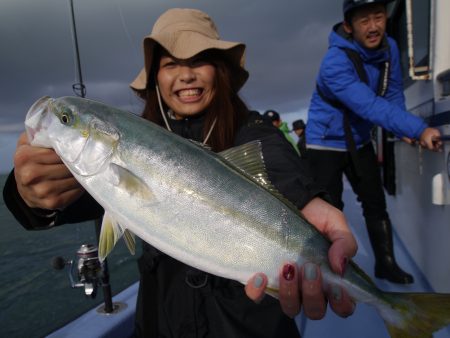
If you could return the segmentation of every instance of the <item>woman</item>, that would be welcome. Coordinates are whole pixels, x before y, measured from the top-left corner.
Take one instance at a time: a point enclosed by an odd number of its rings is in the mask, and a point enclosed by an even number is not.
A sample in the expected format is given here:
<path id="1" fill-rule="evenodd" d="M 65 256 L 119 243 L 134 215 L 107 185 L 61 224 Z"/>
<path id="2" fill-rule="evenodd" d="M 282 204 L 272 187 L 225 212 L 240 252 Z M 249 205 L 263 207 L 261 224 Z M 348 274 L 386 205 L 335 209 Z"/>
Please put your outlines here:
<path id="1" fill-rule="evenodd" d="M 190 9 L 172 9 L 163 14 L 155 24 L 151 34 L 144 39 L 145 67 L 130 86 L 145 102 L 143 117 L 180 135 L 203 143 L 216 152 L 256 139 L 261 140 L 268 173 L 275 186 L 288 198 L 299 207 L 307 218 L 329 237 L 333 243 L 329 253 L 331 265 L 337 273 L 343 273 L 347 259 L 355 254 L 356 246 L 342 213 L 318 197 L 323 192 L 315 188 L 297 155 L 276 128 L 265 124 L 259 114 L 249 111 L 237 93 L 249 76 L 243 66 L 245 48 L 243 44 L 220 40 L 213 22 L 204 12 Z M 280 270 L 280 301 L 270 297 L 263 297 L 268 278 L 258 272 L 245 287 L 236 282 L 202 272 L 172 259 L 144 242 L 143 254 L 139 261 L 141 277 L 136 316 L 136 336 L 148 337 L 300 337 L 293 317 L 299 313 L 302 300 L 305 313 L 311 318 L 322 318 L 326 309 L 326 299 L 322 289 L 320 271 L 314 264 L 306 264 L 300 269 L 288 261 Z M 4 194 L 7 205 L 22 225 L 29 229 L 42 229 L 61 224 L 101 217 L 103 210 L 76 182 L 53 150 L 31 147 L 22 134 L 15 156 L 15 168 L 5 187 Z M 342 290 L 334 288 L 329 297 L 332 308 L 343 317 L 352 314 L 354 304 Z"/>

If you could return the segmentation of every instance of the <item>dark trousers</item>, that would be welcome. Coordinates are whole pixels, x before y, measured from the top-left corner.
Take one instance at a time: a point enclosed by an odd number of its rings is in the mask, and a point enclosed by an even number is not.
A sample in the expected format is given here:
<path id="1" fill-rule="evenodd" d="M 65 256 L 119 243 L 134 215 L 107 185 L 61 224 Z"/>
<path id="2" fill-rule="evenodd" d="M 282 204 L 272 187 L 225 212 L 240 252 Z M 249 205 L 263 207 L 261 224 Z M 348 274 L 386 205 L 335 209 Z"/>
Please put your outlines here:
<path id="1" fill-rule="evenodd" d="M 345 206 L 342 200 L 343 186 L 343 175 L 345 174 L 354 192 L 361 203 L 364 217 L 367 222 L 383 220 L 388 219 L 388 214 L 386 210 L 386 202 L 379 169 L 376 156 L 371 142 L 357 150 L 358 172 L 361 174 L 356 176 L 355 167 L 349 152 L 345 152 L 324 150 L 308 149 L 308 160 L 315 176 L 316 182 L 327 190 L 331 197 L 333 205 L 342 210 Z"/>

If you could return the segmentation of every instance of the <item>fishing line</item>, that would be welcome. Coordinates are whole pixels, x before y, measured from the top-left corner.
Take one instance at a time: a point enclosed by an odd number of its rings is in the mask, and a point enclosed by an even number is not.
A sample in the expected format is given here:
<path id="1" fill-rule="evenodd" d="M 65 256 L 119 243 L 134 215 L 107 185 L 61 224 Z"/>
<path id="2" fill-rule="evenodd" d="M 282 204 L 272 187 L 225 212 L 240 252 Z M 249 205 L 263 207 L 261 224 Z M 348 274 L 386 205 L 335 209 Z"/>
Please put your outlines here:
<path id="1" fill-rule="evenodd" d="M 137 50 L 137 46 L 134 44 L 128 29 L 127 28 L 127 27 L 123 13 L 123 12 L 119 3 L 119 0 L 116 0 L 116 3 L 120 19 L 122 26 L 123 29 L 126 37 L 133 50 Z"/>
<path id="2" fill-rule="evenodd" d="M 165 123 L 167 130 L 169 130 L 171 133 L 172 131 L 168 122 L 165 111 L 164 111 L 161 99 L 161 97 L 158 84 L 155 85 L 155 86 L 158 102 L 161 114 Z"/>
<path id="3" fill-rule="evenodd" d="M 116 0 L 116 5 L 120 19 L 124 33 L 133 51 L 138 50 L 138 48 L 135 44 L 127 27 L 127 26 L 124 15 L 123 16 L 123 11 L 119 2 L 119 0 Z M 129 105 L 134 108 L 132 109 L 135 110 L 135 101 L 132 99 L 136 96 L 131 96 L 130 94 L 128 95 Z M 136 62 L 136 58 L 133 57 L 137 66 L 136 67 L 138 70 L 140 67 L 140 62 Z"/>

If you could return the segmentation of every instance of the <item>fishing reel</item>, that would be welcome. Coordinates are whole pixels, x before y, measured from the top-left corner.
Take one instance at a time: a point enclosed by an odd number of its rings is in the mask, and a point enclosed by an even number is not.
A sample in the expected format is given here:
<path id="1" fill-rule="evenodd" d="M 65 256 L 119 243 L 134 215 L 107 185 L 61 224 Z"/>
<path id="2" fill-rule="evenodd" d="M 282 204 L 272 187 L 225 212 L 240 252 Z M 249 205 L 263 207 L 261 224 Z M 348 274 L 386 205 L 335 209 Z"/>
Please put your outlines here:
<path id="1" fill-rule="evenodd" d="M 54 257 L 52 261 L 52 266 L 58 270 L 62 270 L 67 265 L 70 267 L 68 273 L 70 282 L 72 288 L 79 288 L 83 287 L 85 295 L 92 298 L 95 298 L 97 293 L 98 287 L 103 285 L 102 281 L 103 273 L 102 265 L 98 258 L 98 251 L 97 247 L 91 244 L 83 244 L 77 251 L 76 255 L 78 260 L 76 263 L 72 260 L 67 261 L 60 257 Z"/>

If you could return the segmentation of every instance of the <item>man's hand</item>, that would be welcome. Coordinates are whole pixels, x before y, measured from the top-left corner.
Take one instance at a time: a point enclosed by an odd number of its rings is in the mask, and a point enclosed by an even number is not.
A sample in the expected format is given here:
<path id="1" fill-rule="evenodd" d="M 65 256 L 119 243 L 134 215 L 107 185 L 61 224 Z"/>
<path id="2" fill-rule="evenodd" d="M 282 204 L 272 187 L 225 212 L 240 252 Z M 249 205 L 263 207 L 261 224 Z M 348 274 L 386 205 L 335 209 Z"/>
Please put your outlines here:
<path id="1" fill-rule="evenodd" d="M 442 145 L 442 141 L 440 140 L 441 134 L 439 130 L 435 128 L 426 128 L 422 133 L 420 137 L 420 142 L 421 146 L 425 147 L 430 150 L 434 151 L 438 151 L 441 149 Z"/>

